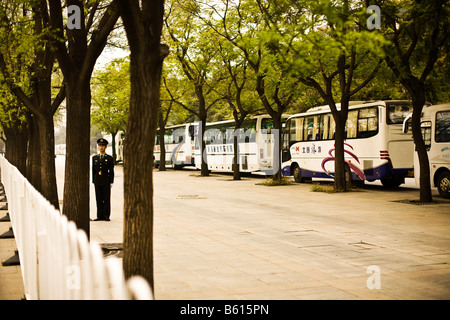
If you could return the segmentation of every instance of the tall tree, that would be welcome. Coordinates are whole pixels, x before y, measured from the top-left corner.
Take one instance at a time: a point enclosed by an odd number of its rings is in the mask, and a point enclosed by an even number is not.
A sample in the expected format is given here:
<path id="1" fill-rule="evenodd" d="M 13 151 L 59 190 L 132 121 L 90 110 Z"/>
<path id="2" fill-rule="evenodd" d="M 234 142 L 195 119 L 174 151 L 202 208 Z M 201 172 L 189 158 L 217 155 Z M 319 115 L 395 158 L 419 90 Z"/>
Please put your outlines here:
<path id="1" fill-rule="evenodd" d="M 219 38 L 216 45 L 219 49 L 218 53 L 219 59 L 217 67 L 217 72 L 221 72 L 225 74 L 219 77 L 223 79 L 215 91 L 220 91 L 219 94 L 224 96 L 227 103 L 232 112 L 235 123 L 233 138 L 233 149 L 234 157 L 232 165 L 233 175 L 233 180 L 241 180 L 239 157 L 240 130 L 246 118 L 253 113 L 264 111 L 252 87 L 254 84 L 252 71 L 250 70 L 247 60 L 243 57 L 241 52 L 228 41 L 224 40 L 223 38 Z"/>
<path id="2" fill-rule="evenodd" d="M 55 60 L 55 56 L 51 41 L 51 35 L 48 31 L 48 14 L 42 2 L 25 3 L 20 4 L 14 3 L 0 8 L 0 15 L 2 19 L 1 30 L 3 41 L 0 52 L 0 69 L 11 92 L 15 94 L 22 104 L 32 112 L 31 143 L 30 149 L 40 152 L 39 162 L 32 164 L 30 182 L 48 199 L 50 203 L 59 208 L 56 179 L 54 156 L 54 131 L 53 116 L 65 96 L 65 90 L 63 85 L 56 95 L 52 98 L 52 76 Z"/>
<path id="3" fill-rule="evenodd" d="M 63 10 L 60 0 L 47 0 L 44 8 L 49 8 L 49 19 L 51 30 L 54 35 L 54 43 L 58 62 L 65 79 L 67 123 L 66 130 L 66 154 L 63 213 L 89 236 L 90 232 L 89 223 L 89 191 L 89 167 L 90 117 L 91 97 L 90 80 L 97 59 L 104 48 L 109 34 L 113 29 L 119 16 L 119 11 L 117 7 L 117 0 L 107 1 L 92 1 L 70 0 L 66 1 L 67 7 L 78 8 L 69 17 L 71 22 L 70 27 L 64 27 Z"/>
<path id="4" fill-rule="evenodd" d="M 129 80 L 129 61 L 125 58 L 112 60 L 104 69 L 95 74 L 93 81 L 93 95 L 92 93 L 93 105 L 91 116 L 92 124 L 101 130 L 110 133 L 112 137 L 111 142 L 113 158 L 116 162 L 115 137 L 119 131 L 125 131 L 127 122 L 128 114 L 130 90 Z"/>
<path id="5" fill-rule="evenodd" d="M 124 148 L 124 247 L 123 265 L 126 277 L 137 275 L 144 277 L 149 283 L 152 289 L 154 288 L 153 259 L 153 153 L 160 106 L 160 90 L 163 61 L 169 52 L 168 47 L 161 44 L 161 38 L 164 10 L 164 0 L 147 1 L 119 0 L 121 16 L 124 24 L 130 50 L 130 78 L 131 84 L 130 105 L 126 141 Z"/>
<path id="6" fill-rule="evenodd" d="M 350 168 L 345 166 L 344 157 L 344 141 L 346 137 L 346 126 L 349 104 L 352 97 L 369 83 L 375 76 L 382 63 L 382 53 L 381 46 L 384 42 L 382 36 L 366 31 L 360 27 L 363 12 L 359 1 L 320 1 L 316 2 L 304 1 L 293 3 L 288 0 L 280 0 L 275 4 L 269 1 L 261 0 L 256 0 L 265 22 L 268 27 L 266 45 L 273 54 L 275 59 L 280 67 L 304 84 L 315 89 L 330 108 L 335 122 L 335 161 L 334 184 L 336 190 L 346 190 L 350 172 Z"/>
<path id="7" fill-rule="evenodd" d="M 26 161 L 29 154 L 27 147 L 29 135 L 29 125 L 27 121 L 28 111 L 23 107 L 15 96 L 11 94 L 10 90 L 0 77 L 0 125 L 3 135 L 2 140 L 4 140 L 5 146 L 5 157 L 12 165 L 16 166 L 21 173 L 25 176 L 27 176 L 26 167 Z"/>
<path id="8" fill-rule="evenodd" d="M 275 129 L 278 134 L 275 140 L 278 145 L 277 151 L 274 151 L 274 169 L 273 180 L 281 180 L 281 163 L 279 155 L 281 154 L 281 135 L 283 115 L 295 99 L 298 80 L 291 77 L 285 72 L 289 69 L 280 68 L 273 57 L 271 45 L 265 41 L 267 29 L 263 17 L 259 11 L 257 2 L 241 0 L 237 1 L 223 0 L 220 6 L 208 3 L 203 3 L 199 6 L 192 9 L 203 22 L 215 31 L 215 33 L 226 39 L 242 52 L 244 58 L 254 73 L 255 89 L 263 107 L 273 120 Z"/>
<path id="9" fill-rule="evenodd" d="M 425 202 L 432 202 L 430 179 L 430 173 L 428 156 L 420 125 L 422 110 L 426 102 L 427 88 L 427 83 L 438 59 L 444 59 L 448 52 L 449 40 L 450 16 L 449 0 L 414 1 L 407 0 L 403 1 L 383 1 L 380 5 L 382 9 L 383 17 L 382 30 L 391 43 L 385 46 L 386 56 L 385 60 L 399 81 L 411 96 L 413 106 L 412 125 L 413 137 L 420 167 L 420 201 Z"/>
<path id="10" fill-rule="evenodd" d="M 215 95 L 214 88 L 221 80 L 211 76 L 212 64 L 217 52 L 216 48 L 210 45 L 211 40 L 214 36 L 197 21 L 194 14 L 192 14 L 190 6 L 195 6 L 195 2 L 182 3 L 179 1 L 173 1 L 169 8 L 165 21 L 166 31 L 168 34 L 168 39 L 175 49 L 176 58 L 181 68 L 183 74 L 192 88 L 192 94 L 196 100 L 191 105 L 177 99 L 172 100 L 196 116 L 201 123 L 199 139 L 201 154 L 201 176 L 209 176 L 209 171 L 205 156 L 206 150 L 206 145 L 203 139 L 209 112 L 223 97 Z M 168 91 L 172 98 L 175 96 Z"/>

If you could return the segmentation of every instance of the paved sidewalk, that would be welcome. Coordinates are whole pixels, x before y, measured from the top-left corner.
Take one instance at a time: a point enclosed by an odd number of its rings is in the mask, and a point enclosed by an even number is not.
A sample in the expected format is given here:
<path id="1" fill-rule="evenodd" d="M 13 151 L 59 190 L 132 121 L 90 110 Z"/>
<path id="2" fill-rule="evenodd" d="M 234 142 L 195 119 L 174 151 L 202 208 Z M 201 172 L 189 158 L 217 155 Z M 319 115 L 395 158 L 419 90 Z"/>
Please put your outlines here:
<path id="1" fill-rule="evenodd" d="M 436 203 L 427 205 L 410 204 L 409 200 L 418 200 L 418 189 L 404 188 L 394 191 L 387 191 L 375 184 L 367 186 L 359 192 L 332 194 L 310 191 L 312 184 L 299 184 L 275 187 L 256 185 L 261 179 L 245 178 L 241 181 L 233 181 L 231 176 L 213 174 L 209 177 L 200 177 L 198 172 L 186 170 L 177 171 L 169 170 L 165 172 L 155 171 L 155 236 L 154 240 L 155 260 L 155 299 L 431 299 L 450 299 L 450 201 L 441 199 L 434 190 Z M 100 243 L 122 243 L 123 177 L 122 168 L 118 165 L 112 195 L 112 213 L 110 222 L 91 222 L 91 239 Z M 91 218 L 95 218 L 95 196 L 91 187 Z M 0 288 L 4 287 L 5 279 L 12 281 L 12 276 L 5 277 L 0 268 Z M 4 255 L 4 248 L 0 238 L 0 251 Z M 57 186 L 62 190 L 61 174 Z M 0 223 L 1 231 L 8 228 Z M 20 272 L 17 267 L 11 274 Z M 57 166 L 59 172 L 64 169 Z"/>
<path id="2" fill-rule="evenodd" d="M 418 190 L 405 188 L 389 192 L 376 185 L 367 186 L 360 192 L 333 194 L 310 192 L 311 184 L 297 184 L 289 186 L 271 187 L 255 185 L 262 180 L 247 177 L 240 181 L 231 181 L 232 176 L 214 174 L 209 177 L 200 177 L 198 171 L 169 171 L 155 173 L 155 299 L 450 299 L 450 201 L 434 196 L 438 204 L 423 205 L 411 204 L 406 201 L 418 199 Z M 99 242 L 122 242 L 122 203 L 116 196 L 111 222 L 91 223 L 91 237 Z M 120 180 L 121 170 L 117 171 Z"/>
<path id="3" fill-rule="evenodd" d="M 0 263 L 0 296 L 0 300 L 19 300 L 24 298 L 24 290 L 21 270 L 20 266 L 4 266 Z M 5 239 L 0 239 L 0 262 L 5 261 L 14 256 L 16 248 L 16 243 L 14 238 L 9 238 Z M 11 226 L 11 222 L 0 222 L 0 234 L 3 234 L 9 230 Z M 0 218 L 3 218 L 7 212 L 7 210 L 0 210 Z M 0 207 L 4 206 L 7 202 L 0 202 Z"/>

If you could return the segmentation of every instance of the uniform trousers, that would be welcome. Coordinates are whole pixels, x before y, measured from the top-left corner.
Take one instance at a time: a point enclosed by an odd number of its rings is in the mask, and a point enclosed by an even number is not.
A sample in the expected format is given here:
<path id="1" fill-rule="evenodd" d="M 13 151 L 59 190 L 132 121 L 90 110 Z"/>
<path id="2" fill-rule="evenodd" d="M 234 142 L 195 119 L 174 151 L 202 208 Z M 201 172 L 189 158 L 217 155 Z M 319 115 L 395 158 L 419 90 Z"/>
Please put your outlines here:
<path id="1" fill-rule="evenodd" d="M 110 215 L 111 207 L 110 202 L 111 188 L 110 184 L 103 185 L 95 184 L 96 201 L 97 205 L 97 219 L 102 219 L 100 220 L 109 219 Z"/>

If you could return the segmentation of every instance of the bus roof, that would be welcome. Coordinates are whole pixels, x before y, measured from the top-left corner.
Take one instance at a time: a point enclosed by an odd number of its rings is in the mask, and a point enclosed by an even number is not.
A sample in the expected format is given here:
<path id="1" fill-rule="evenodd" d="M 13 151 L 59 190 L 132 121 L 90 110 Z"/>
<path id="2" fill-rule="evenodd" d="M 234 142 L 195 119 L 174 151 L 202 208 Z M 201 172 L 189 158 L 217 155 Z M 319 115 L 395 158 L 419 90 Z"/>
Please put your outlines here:
<path id="1" fill-rule="evenodd" d="M 381 103 L 379 102 L 386 103 L 400 104 L 403 103 L 411 103 L 411 101 L 405 100 L 375 100 L 371 101 L 350 101 L 349 104 L 350 109 L 353 109 L 358 107 L 371 106 L 378 105 Z M 329 105 L 321 105 L 323 106 L 319 106 L 308 109 L 306 112 L 294 114 L 288 118 L 293 118 L 310 114 L 321 113 L 325 113 L 330 112 L 330 108 Z M 340 103 L 339 103 L 335 105 L 339 111 L 340 109 Z"/>
<path id="2" fill-rule="evenodd" d="M 168 126 L 165 127 L 166 129 L 170 129 L 184 127 L 188 125 L 194 125 L 194 123 L 192 122 L 188 123 L 180 124 Z M 160 130 L 159 126 L 157 129 L 158 130 Z"/>
<path id="3" fill-rule="evenodd" d="M 422 117 L 426 117 L 431 115 L 433 112 L 446 111 L 450 111 L 450 103 L 444 103 L 446 104 L 433 105 L 429 105 L 425 107 L 427 108 L 423 108 L 422 115 Z"/>
<path id="4" fill-rule="evenodd" d="M 233 119 L 229 120 L 225 120 L 214 122 L 208 122 L 207 121 L 206 126 L 211 126 L 223 124 L 230 123 L 235 123 L 235 120 Z M 265 118 L 270 118 L 272 117 L 268 114 L 260 114 L 256 115 L 253 115 L 249 117 L 250 119 Z M 286 118 L 290 117 L 292 115 L 283 114 L 282 116 Z"/>
<path id="5" fill-rule="evenodd" d="M 446 110 L 450 110 L 450 103 L 444 103 L 446 104 L 432 105 L 428 105 L 427 108 L 428 109 Z"/>

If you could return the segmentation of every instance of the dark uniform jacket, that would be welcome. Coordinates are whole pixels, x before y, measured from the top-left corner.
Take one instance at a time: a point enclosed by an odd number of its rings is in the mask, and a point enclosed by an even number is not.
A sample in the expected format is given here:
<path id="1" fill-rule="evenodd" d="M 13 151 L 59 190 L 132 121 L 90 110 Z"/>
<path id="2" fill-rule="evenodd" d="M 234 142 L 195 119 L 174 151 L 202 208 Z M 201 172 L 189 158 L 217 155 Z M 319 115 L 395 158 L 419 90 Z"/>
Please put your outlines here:
<path id="1" fill-rule="evenodd" d="M 97 185 L 106 185 L 114 183 L 114 168 L 113 157 L 106 154 L 102 157 L 98 155 L 93 156 L 92 161 L 92 171 L 93 183 Z"/>

